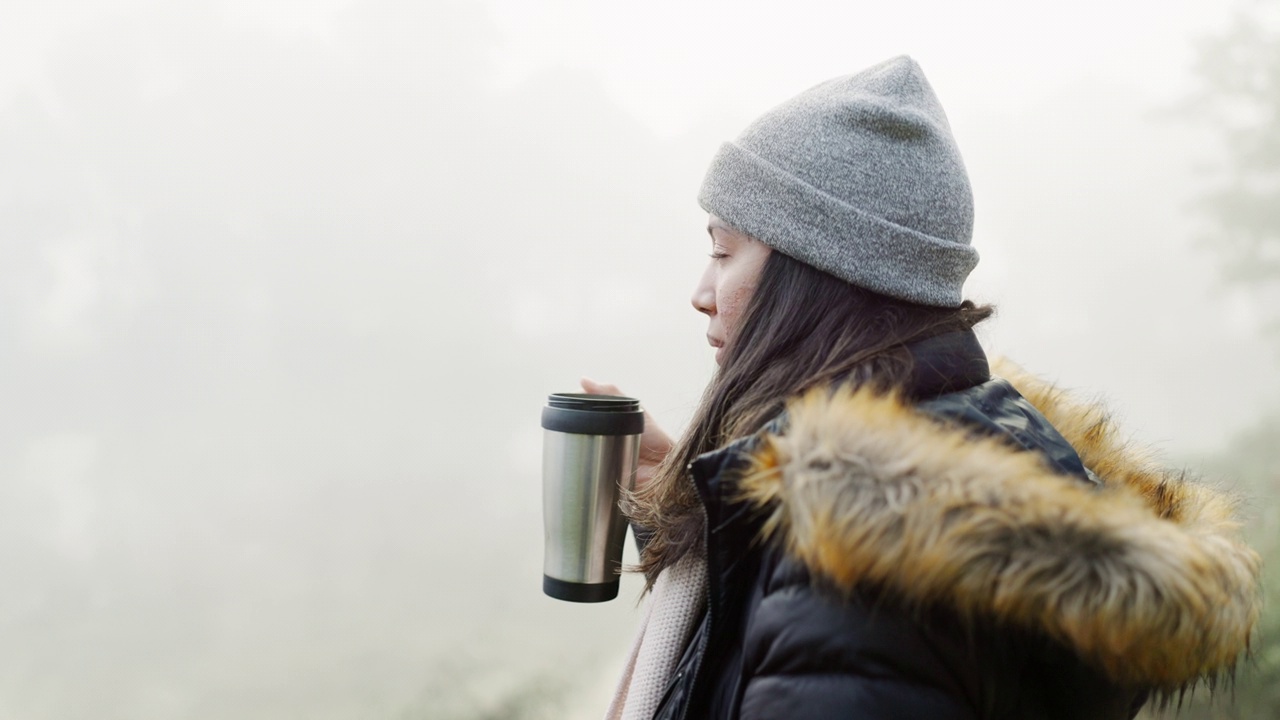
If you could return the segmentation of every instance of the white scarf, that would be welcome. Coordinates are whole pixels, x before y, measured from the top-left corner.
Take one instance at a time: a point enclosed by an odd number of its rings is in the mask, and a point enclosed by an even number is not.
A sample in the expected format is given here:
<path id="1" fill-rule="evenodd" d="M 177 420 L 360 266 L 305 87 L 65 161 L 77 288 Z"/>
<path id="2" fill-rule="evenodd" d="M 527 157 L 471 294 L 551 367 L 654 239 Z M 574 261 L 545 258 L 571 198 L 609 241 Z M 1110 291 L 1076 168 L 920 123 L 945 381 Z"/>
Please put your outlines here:
<path id="1" fill-rule="evenodd" d="M 605 716 L 606 720 L 651 720 L 661 700 L 668 681 L 681 657 L 695 624 L 701 617 L 706 601 L 706 564 L 704 555 L 700 552 L 691 552 L 674 564 L 660 572 L 651 591 L 645 616 L 639 628 L 614 696 Z"/>

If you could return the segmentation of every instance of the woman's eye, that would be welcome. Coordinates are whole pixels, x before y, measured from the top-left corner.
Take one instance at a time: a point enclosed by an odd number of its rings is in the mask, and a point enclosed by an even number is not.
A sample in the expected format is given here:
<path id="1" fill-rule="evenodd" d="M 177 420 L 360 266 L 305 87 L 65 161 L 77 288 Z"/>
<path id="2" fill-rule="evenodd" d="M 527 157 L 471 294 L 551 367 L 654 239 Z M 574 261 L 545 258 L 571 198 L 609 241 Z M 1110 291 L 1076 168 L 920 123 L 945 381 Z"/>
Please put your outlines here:
<path id="1" fill-rule="evenodd" d="M 728 257 L 728 254 L 720 251 L 716 251 L 709 254 L 709 257 L 716 260 L 722 259 Z"/>

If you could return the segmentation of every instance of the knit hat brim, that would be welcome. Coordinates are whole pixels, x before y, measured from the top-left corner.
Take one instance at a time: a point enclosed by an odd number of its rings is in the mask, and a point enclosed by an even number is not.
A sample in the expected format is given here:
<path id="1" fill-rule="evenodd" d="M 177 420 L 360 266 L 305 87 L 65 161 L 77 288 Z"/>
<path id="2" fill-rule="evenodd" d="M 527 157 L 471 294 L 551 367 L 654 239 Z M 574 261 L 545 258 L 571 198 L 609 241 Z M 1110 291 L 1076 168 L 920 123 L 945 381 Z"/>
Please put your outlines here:
<path id="1" fill-rule="evenodd" d="M 956 307 L 962 303 L 961 286 L 978 261 L 978 252 L 970 246 L 936 238 L 867 213 L 811 185 L 732 142 L 724 143 L 711 163 L 698 198 L 703 209 L 776 250 L 870 291 L 929 306 Z M 829 238 L 833 229 L 853 234 L 855 242 L 840 243 L 834 252 Z M 937 281 L 923 284 L 911 281 L 925 271 Z"/>

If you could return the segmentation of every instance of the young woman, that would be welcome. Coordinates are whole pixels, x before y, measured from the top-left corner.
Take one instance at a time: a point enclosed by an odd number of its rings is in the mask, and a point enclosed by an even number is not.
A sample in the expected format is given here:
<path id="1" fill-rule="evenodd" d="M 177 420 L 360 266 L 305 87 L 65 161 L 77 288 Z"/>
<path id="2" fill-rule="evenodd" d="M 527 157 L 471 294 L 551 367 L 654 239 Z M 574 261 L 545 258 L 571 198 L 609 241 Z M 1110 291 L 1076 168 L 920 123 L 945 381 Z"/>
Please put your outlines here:
<path id="1" fill-rule="evenodd" d="M 615 718 L 861 718 L 1131 718 L 1145 701 L 1232 671 L 1258 617 L 1258 556 L 1239 541 L 1228 501 L 1128 448 L 1103 411 L 1075 401 L 1011 367 L 992 370 L 971 329 L 993 311 L 961 299 L 961 287 L 978 258 L 971 246 L 972 202 L 966 173 L 941 107 L 916 62 L 902 57 L 812 88 L 757 120 L 712 162 L 699 201 L 710 214 L 711 261 L 691 300 L 709 319 L 708 337 L 720 366 L 685 434 L 675 443 L 651 422 L 643 439 L 641 481 L 628 509 L 643 541 L 641 564 L 651 590 L 647 613 L 608 715 Z M 616 388 L 583 380 L 588 392 L 617 392 Z"/>

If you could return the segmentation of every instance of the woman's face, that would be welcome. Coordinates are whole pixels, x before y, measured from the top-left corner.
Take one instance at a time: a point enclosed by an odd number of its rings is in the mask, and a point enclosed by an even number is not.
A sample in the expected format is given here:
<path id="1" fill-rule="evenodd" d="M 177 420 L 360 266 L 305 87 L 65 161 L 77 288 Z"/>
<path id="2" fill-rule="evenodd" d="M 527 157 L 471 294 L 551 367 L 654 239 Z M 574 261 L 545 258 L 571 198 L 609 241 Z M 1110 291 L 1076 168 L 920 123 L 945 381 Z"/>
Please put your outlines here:
<path id="1" fill-rule="evenodd" d="M 735 339 L 743 313 L 755 289 L 770 248 L 762 243 L 729 226 L 715 216 L 710 216 L 708 227 L 711 243 L 711 259 L 692 295 L 691 301 L 696 310 L 707 315 L 710 320 L 706 338 L 716 349 L 716 364 L 721 364 L 727 346 Z"/>

